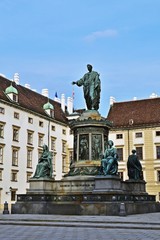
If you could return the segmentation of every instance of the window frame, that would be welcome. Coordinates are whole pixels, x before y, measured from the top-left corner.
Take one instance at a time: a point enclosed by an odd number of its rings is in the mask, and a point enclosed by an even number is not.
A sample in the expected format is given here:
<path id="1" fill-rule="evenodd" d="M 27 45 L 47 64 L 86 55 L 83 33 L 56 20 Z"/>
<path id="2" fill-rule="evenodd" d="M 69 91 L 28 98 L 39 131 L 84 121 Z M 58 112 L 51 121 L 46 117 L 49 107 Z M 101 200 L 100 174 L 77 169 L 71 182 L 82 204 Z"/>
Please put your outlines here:
<path id="1" fill-rule="evenodd" d="M 160 146 L 158 144 L 156 147 L 156 159 L 160 159 Z"/>
<path id="2" fill-rule="evenodd" d="M 27 148 L 27 168 L 32 168 L 33 158 L 33 149 L 31 148 Z"/>
<path id="3" fill-rule="evenodd" d="M 33 133 L 35 132 L 28 130 L 27 131 L 27 144 L 29 145 L 33 145 Z"/>
<path id="4" fill-rule="evenodd" d="M 143 133 L 141 132 L 136 132 L 135 134 L 135 138 L 142 138 L 143 137 Z"/>
<path id="5" fill-rule="evenodd" d="M 11 173 L 11 181 L 14 182 L 18 182 L 18 171 L 17 170 L 13 170 L 12 168 Z"/>
<path id="6" fill-rule="evenodd" d="M 4 129 L 5 123 L 1 122 L 0 123 L 0 138 L 4 138 Z"/>
<path id="7" fill-rule="evenodd" d="M 117 150 L 117 154 L 118 154 L 118 161 L 124 161 L 124 150 L 123 150 L 123 147 L 116 147 Z M 121 150 L 122 151 L 121 154 L 118 153 L 118 151 L 120 151 Z M 120 158 L 122 156 L 122 158 Z M 120 157 L 119 157 L 120 156 Z"/>
<path id="8" fill-rule="evenodd" d="M 0 108 L 0 114 L 5 114 L 5 108 L 1 107 Z"/>
<path id="9" fill-rule="evenodd" d="M 16 126 L 11 126 L 13 127 L 12 131 L 13 131 L 12 135 L 13 133 L 12 137 L 12 140 L 18 142 L 19 140 L 19 135 L 20 127 Z"/>
<path id="10" fill-rule="evenodd" d="M 123 139 L 123 134 L 121 133 L 117 134 L 116 135 L 116 139 Z"/>
<path id="11" fill-rule="evenodd" d="M 3 164 L 4 154 L 4 145 L 0 144 L 0 164 Z"/>
<path id="12" fill-rule="evenodd" d="M 14 117 L 15 119 L 19 119 L 20 114 L 18 112 L 14 112 Z"/>
<path id="13" fill-rule="evenodd" d="M 44 134 L 38 133 L 38 147 L 43 147 L 44 143 Z"/>
<path id="14" fill-rule="evenodd" d="M 15 147 L 12 147 L 12 166 L 18 166 L 19 154 L 19 148 Z"/>
<path id="15" fill-rule="evenodd" d="M 136 151 L 136 155 L 137 155 L 139 160 L 144 160 L 143 151 L 143 146 L 135 146 Z M 140 150 L 141 148 L 141 152 Z"/>

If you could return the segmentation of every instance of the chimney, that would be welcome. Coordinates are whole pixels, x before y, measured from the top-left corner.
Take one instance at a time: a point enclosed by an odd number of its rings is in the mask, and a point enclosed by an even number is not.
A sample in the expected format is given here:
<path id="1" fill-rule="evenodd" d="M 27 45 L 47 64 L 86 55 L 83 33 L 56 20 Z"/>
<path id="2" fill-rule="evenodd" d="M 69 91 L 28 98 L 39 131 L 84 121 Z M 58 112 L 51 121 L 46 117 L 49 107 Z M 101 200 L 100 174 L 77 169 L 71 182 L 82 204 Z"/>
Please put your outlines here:
<path id="1" fill-rule="evenodd" d="M 19 74 L 17 73 L 15 73 L 13 77 L 13 81 L 18 85 L 19 85 Z"/>
<path id="2" fill-rule="evenodd" d="M 49 94 L 48 89 L 42 89 L 42 95 L 46 97 L 49 97 Z"/>
<path id="3" fill-rule="evenodd" d="M 150 96 L 150 98 L 157 98 L 159 96 L 155 93 L 152 93 Z"/>
<path id="4" fill-rule="evenodd" d="M 73 101 L 72 97 L 68 97 L 67 100 L 67 109 L 69 114 L 72 114 L 73 112 Z"/>
<path id="5" fill-rule="evenodd" d="M 64 113 L 65 111 L 65 95 L 63 93 L 61 96 L 61 108 Z"/>
<path id="6" fill-rule="evenodd" d="M 136 101 L 137 99 L 137 97 L 133 97 L 133 100 Z"/>
<path id="7" fill-rule="evenodd" d="M 114 106 L 112 105 L 116 102 L 115 97 L 111 96 L 110 99 L 110 106 Z"/>
<path id="8" fill-rule="evenodd" d="M 30 84 L 25 84 L 25 87 L 29 89 L 31 89 Z"/>

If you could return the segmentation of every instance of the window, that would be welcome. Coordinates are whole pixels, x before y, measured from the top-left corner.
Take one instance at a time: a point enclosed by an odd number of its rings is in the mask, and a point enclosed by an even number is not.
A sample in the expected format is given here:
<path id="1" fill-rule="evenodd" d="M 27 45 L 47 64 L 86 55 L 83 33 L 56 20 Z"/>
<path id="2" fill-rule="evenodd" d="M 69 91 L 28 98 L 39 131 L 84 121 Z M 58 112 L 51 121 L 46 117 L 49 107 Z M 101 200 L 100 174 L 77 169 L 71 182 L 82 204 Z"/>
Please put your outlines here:
<path id="1" fill-rule="evenodd" d="M 13 93 L 13 101 L 18 102 L 18 95 Z"/>
<path id="2" fill-rule="evenodd" d="M 136 147 L 136 155 L 137 155 L 139 160 L 143 160 L 143 148 L 141 147 Z"/>
<path id="3" fill-rule="evenodd" d="M 17 190 L 13 189 L 11 191 L 11 201 L 16 201 L 16 191 Z"/>
<path id="4" fill-rule="evenodd" d="M 27 168 L 32 168 L 32 156 L 33 150 L 29 148 L 27 150 Z"/>
<path id="5" fill-rule="evenodd" d="M 62 141 L 62 153 L 66 153 L 66 142 L 64 141 Z"/>
<path id="6" fill-rule="evenodd" d="M 42 127 L 43 127 L 43 122 L 41 121 L 39 121 L 39 126 Z"/>
<path id="7" fill-rule="evenodd" d="M 64 129 L 62 129 L 62 134 L 66 135 L 66 130 Z"/>
<path id="8" fill-rule="evenodd" d="M 123 134 L 116 134 L 116 139 L 123 139 Z"/>
<path id="9" fill-rule="evenodd" d="M 159 159 L 160 159 L 160 146 L 156 146 L 156 158 Z"/>
<path id="10" fill-rule="evenodd" d="M 26 179 L 27 182 L 29 182 L 29 180 L 32 176 L 33 173 L 31 172 L 27 172 Z"/>
<path id="11" fill-rule="evenodd" d="M 138 138 L 142 138 L 142 132 L 137 132 L 136 134 L 135 132 L 135 137 Z"/>
<path id="12" fill-rule="evenodd" d="M 39 147 L 43 147 L 43 141 L 44 135 L 43 134 L 39 134 L 38 137 L 38 145 Z"/>
<path id="13" fill-rule="evenodd" d="M 18 172 L 14 170 L 12 170 L 11 173 L 11 181 L 17 182 L 17 174 Z"/>
<path id="14" fill-rule="evenodd" d="M 54 117 L 54 110 L 50 110 L 50 115 L 53 119 Z"/>
<path id="15" fill-rule="evenodd" d="M 19 127 L 13 127 L 13 141 L 18 141 L 19 139 Z"/>
<path id="16" fill-rule="evenodd" d="M 5 109 L 2 107 L 0 107 L 0 113 L 3 114 L 5 113 Z"/>
<path id="17" fill-rule="evenodd" d="M 4 138 L 4 123 L 0 122 L 0 138 Z"/>
<path id="18" fill-rule="evenodd" d="M 19 119 L 19 113 L 15 112 L 14 113 L 14 118 Z"/>
<path id="19" fill-rule="evenodd" d="M 156 136 L 160 136 L 160 131 L 156 131 Z"/>
<path id="20" fill-rule="evenodd" d="M 30 145 L 34 144 L 33 143 L 33 132 L 29 131 L 28 130 L 27 143 Z"/>
<path id="21" fill-rule="evenodd" d="M 28 123 L 34 124 L 33 123 L 33 118 L 29 117 L 28 118 Z"/>
<path id="22" fill-rule="evenodd" d="M 123 148 L 117 148 L 118 160 L 119 161 L 123 161 Z"/>
<path id="23" fill-rule="evenodd" d="M 63 155 L 62 158 L 62 172 L 65 173 L 66 173 L 68 169 L 67 170 L 66 163 L 66 156 Z"/>
<path id="24" fill-rule="evenodd" d="M 53 124 L 51 127 L 52 131 L 55 131 L 55 126 Z"/>
<path id="25" fill-rule="evenodd" d="M 160 170 L 158 170 L 157 173 L 157 181 L 160 182 Z"/>
<path id="26" fill-rule="evenodd" d="M 70 130 L 69 134 L 72 135 L 73 135 L 73 130 Z"/>
<path id="27" fill-rule="evenodd" d="M 3 164 L 3 152 L 4 146 L 0 145 L 0 164 Z"/>
<path id="28" fill-rule="evenodd" d="M 2 181 L 2 173 L 3 169 L 0 169 L 0 181 Z"/>
<path id="29" fill-rule="evenodd" d="M 51 149 L 52 151 L 56 151 L 56 138 L 51 137 Z"/>
<path id="30" fill-rule="evenodd" d="M 12 166 L 18 166 L 18 149 L 16 148 L 12 148 Z"/>

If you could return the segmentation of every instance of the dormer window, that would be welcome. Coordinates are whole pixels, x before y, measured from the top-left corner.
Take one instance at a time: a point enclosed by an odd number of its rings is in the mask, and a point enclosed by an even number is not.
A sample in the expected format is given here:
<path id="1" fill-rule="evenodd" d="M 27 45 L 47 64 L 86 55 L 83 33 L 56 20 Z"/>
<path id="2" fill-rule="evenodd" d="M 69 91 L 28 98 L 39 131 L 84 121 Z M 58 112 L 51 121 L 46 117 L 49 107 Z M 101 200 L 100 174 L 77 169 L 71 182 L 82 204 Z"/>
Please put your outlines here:
<path id="1" fill-rule="evenodd" d="M 18 95 L 17 95 L 13 93 L 13 101 L 18 102 Z"/>
<path id="2" fill-rule="evenodd" d="M 18 102 L 18 92 L 16 88 L 12 86 L 12 82 L 10 86 L 6 88 L 5 93 L 6 95 L 11 101 Z"/>
<path id="3" fill-rule="evenodd" d="M 47 114 L 48 115 L 53 118 L 54 118 L 54 108 L 52 104 L 48 101 L 47 103 L 43 105 L 43 108 Z"/>

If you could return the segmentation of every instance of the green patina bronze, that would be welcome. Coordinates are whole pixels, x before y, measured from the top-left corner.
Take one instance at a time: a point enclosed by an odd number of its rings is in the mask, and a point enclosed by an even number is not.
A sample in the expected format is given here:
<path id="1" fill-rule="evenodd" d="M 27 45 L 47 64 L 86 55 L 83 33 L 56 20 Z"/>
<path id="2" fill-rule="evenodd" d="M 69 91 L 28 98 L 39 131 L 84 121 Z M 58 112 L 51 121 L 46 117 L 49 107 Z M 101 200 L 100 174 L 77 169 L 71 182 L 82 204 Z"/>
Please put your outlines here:
<path id="1" fill-rule="evenodd" d="M 48 149 L 48 147 L 49 146 L 45 145 L 43 147 L 43 152 L 40 158 L 39 158 L 35 173 L 33 177 L 34 178 L 39 178 L 43 177 L 48 178 L 52 178 L 52 171 L 53 173 L 52 165 L 52 161 L 51 154 Z"/>
<path id="2" fill-rule="evenodd" d="M 72 84 L 75 84 L 80 87 L 81 86 L 83 86 L 84 96 L 86 103 L 88 111 L 89 110 L 98 110 L 99 108 L 100 99 L 101 85 L 98 72 L 92 71 L 92 65 L 88 64 L 87 66 L 88 70 L 88 73 L 87 73 L 79 80 L 75 82 L 72 82 Z"/>
<path id="3" fill-rule="evenodd" d="M 132 153 L 128 158 L 127 166 L 129 179 L 136 180 L 143 180 L 143 177 L 142 166 L 139 160 L 137 155 L 136 154 L 136 150 L 132 150 Z"/>
<path id="4" fill-rule="evenodd" d="M 104 153 L 104 156 L 102 160 L 101 159 L 100 175 L 117 175 L 118 169 L 118 158 L 117 151 L 115 147 L 113 147 L 113 141 L 109 140 L 108 143 L 108 145 Z"/>

